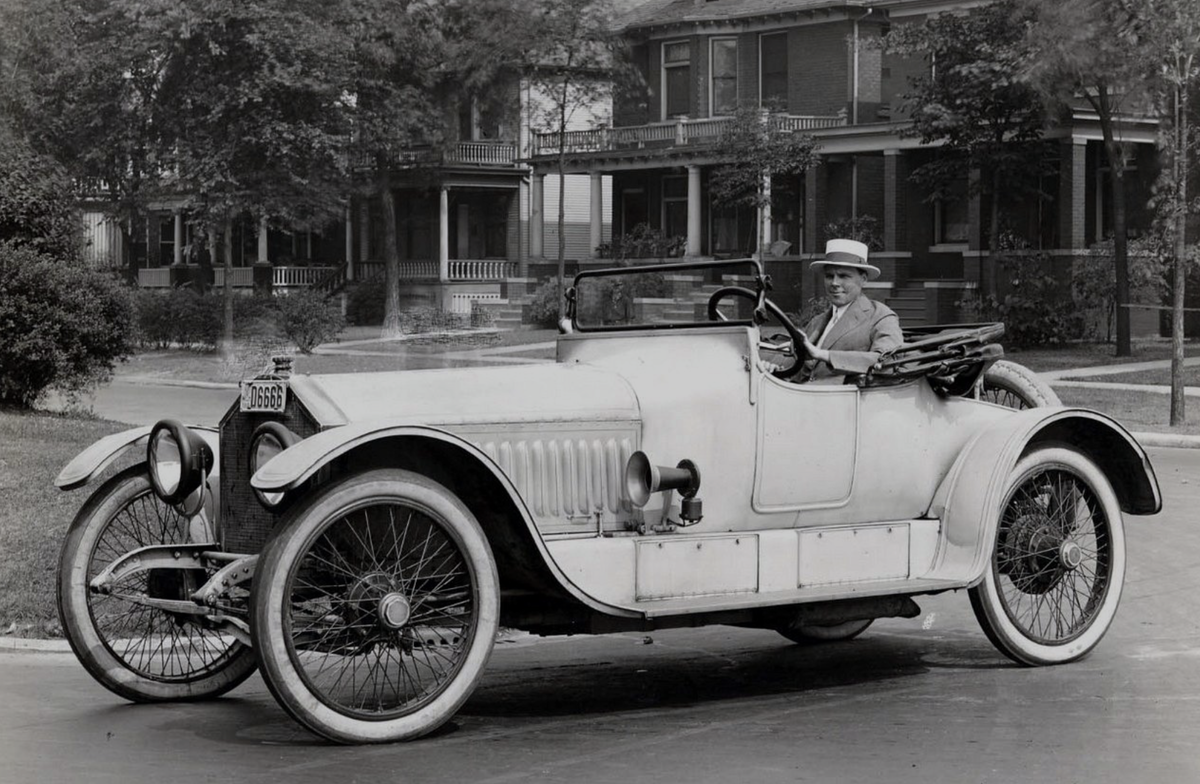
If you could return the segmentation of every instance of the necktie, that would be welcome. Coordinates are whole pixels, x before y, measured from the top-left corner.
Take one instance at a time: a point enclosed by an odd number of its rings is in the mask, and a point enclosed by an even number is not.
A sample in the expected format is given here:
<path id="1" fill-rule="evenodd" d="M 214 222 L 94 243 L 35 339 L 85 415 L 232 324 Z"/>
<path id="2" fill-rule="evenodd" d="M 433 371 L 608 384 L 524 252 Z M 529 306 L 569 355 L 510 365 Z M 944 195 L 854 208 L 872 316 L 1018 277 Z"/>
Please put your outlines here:
<path id="1" fill-rule="evenodd" d="M 830 318 L 817 343 L 818 347 L 822 346 L 826 338 L 839 318 L 840 314 L 837 308 L 834 308 L 831 313 Z"/>

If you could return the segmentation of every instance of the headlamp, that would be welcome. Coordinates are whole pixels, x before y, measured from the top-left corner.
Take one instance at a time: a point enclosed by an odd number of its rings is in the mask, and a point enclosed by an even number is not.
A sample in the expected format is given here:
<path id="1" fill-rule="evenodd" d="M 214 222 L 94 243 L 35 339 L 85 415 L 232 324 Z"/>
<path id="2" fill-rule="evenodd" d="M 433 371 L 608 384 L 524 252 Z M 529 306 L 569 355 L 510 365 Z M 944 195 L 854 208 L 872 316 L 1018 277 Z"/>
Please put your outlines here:
<path id="1" fill-rule="evenodd" d="M 257 427 L 252 436 L 249 453 L 249 473 L 252 477 L 258 470 L 281 452 L 301 440 L 299 436 L 278 422 L 265 422 Z M 284 492 L 266 492 L 256 489 L 254 491 L 261 504 L 268 509 L 272 509 L 282 503 Z"/>
<path id="2" fill-rule="evenodd" d="M 203 438 L 178 421 L 169 419 L 158 421 L 151 430 L 147 450 L 147 459 L 151 484 L 156 495 L 165 502 L 172 505 L 180 504 L 202 486 L 206 475 L 211 471 L 214 464 L 214 456 L 212 450 Z"/>

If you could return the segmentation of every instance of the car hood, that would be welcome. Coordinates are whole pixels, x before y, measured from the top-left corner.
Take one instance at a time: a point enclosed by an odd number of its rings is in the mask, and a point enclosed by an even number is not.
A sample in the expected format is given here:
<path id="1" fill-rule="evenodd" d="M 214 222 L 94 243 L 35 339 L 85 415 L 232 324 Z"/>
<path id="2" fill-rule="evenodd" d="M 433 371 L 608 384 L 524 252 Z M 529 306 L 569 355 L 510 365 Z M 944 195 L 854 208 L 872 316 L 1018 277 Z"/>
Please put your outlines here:
<path id="1" fill-rule="evenodd" d="M 289 380 L 293 395 L 325 426 L 380 419 L 397 420 L 421 424 L 463 424 L 524 421 L 634 420 L 639 417 L 638 399 L 629 383 L 617 373 L 581 365 L 544 364 L 539 365 L 385 372 L 381 373 L 296 376 Z"/>

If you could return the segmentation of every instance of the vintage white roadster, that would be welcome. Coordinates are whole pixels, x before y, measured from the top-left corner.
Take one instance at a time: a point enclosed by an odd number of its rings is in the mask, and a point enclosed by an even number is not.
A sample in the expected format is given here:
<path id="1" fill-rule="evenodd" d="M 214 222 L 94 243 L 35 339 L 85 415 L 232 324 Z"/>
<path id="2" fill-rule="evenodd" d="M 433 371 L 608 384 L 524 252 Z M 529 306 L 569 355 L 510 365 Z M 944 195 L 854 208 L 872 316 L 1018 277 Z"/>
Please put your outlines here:
<path id="1" fill-rule="evenodd" d="M 796 643 L 850 639 L 878 618 L 917 615 L 914 597 L 964 588 L 986 636 L 1008 657 L 1030 666 L 1073 661 L 1093 650 L 1114 619 L 1127 566 L 1122 513 L 1155 514 L 1162 501 L 1144 449 L 1120 426 L 1097 412 L 1053 406 L 1019 411 L 975 399 L 970 390 L 998 351 L 994 329 L 956 329 L 915 339 L 851 384 L 792 384 L 763 362 L 760 350 L 795 360 L 796 328 L 766 295 L 769 282 L 756 261 L 606 270 L 578 275 L 555 364 L 351 375 L 292 376 L 282 366 L 248 382 L 216 431 L 168 420 L 105 438 L 73 459 L 56 481 L 64 490 L 85 486 L 126 449 L 144 450 L 145 459 L 102 483 L 72 522 L 60 559 L 59 604 L 65 633 L 82 664 L 103 686 L 132 701 L 198 700 L 224 694 L 258 669 L 284 710 L 309 729 L 337 742 L 368 743 L 417 738 L 449 720 L 478 685 L 501 626 L 551 635 L 721 624 L 774 629 Z M 689 309 L 662 293 L 698 277 L 709 282 L 710 300 Z M 772 320 L 783 336 L 763 336 Z"/>

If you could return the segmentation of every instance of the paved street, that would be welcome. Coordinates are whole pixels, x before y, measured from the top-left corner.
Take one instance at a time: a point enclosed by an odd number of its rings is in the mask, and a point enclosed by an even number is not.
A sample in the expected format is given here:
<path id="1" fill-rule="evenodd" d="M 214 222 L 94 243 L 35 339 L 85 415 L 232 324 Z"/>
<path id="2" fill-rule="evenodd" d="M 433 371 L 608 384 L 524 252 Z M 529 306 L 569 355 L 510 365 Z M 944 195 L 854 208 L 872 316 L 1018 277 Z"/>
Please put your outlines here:
<path id="1" fill-rule="evenodd" d="M 1200 506 L 1200 450 L 1154 449 L 1152 453 L 1167 503 L 1162 516 L 1127 520 L 1130 568 L 1122 606 L 1113 628 L 1097 650 L 1082 662 L 1058 668 L 1028 669 L 1009 665 L 980 633 L 963 593 L 924 599 L 921 618 L 880 622 L 858 640 L 811 650 L 792 645 L 772 633 L 719 627 L 591 638 L 520 639 L 499 646 L 483 684 L 450 726 L 432 738 L 406 745 L 364 748 L 330 747 L 300 730 L 279 710 L 257 676 L 225 699 L 197 705 L 131 706 L 96 686 L 68 653 L 0 653 L 0 782 L 39 782 L 364 781 L 443 782 L 792 782 L 1194 782 L 1200 779 L 1194 732 L 1200 723 L 1200 530 L 1191 511 Z"/>

